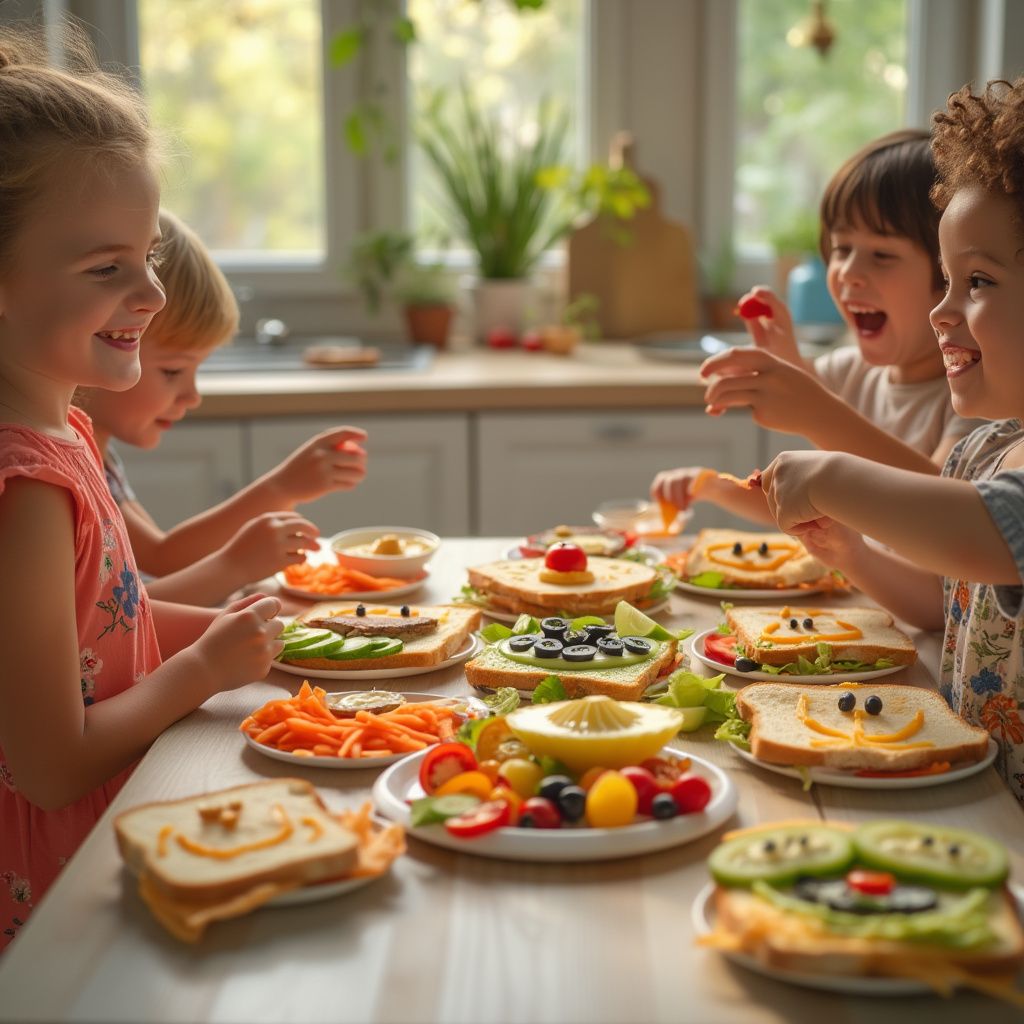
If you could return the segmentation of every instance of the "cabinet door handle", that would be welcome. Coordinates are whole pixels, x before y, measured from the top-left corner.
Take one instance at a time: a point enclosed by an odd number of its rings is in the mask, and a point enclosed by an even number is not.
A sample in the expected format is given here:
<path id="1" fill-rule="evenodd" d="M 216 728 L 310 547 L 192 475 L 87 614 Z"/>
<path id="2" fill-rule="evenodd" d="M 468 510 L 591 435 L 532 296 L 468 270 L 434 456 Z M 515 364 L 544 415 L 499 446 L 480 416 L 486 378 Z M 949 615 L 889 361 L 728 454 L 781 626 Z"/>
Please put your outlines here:
<path id="1" fill-rule="evenodd" d="M 618 443 L 637 441 L 643 434 L 643 429 L 638 425 L 622 421 L 608 421 L 597 424 L 594 430 L 595 436 L 602 441 Z"/>

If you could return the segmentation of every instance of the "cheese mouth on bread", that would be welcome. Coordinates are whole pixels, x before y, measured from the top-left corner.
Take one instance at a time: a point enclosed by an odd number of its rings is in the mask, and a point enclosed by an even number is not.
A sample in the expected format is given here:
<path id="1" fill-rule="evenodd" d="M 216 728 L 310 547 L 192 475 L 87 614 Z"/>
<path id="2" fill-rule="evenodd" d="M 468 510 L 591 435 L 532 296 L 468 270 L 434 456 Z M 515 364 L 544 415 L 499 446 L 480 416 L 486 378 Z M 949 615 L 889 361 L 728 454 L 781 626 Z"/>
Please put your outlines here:
<path id="1" fill-rule="evenodd" d="M 712 588 L 787 589 L 799 588 L 834 589 L 838 583 L 828 568 L 811 555 L 800 541 L 782 533 L 757 533 L 726 529 L 701 529 L 689 551 L 672 557 L 671 564 L 680 570 L 685 580 Z"/>
<path id="2" fill-rule="evenodd" d="M 831 671 L 844 671 L 844 663 L 883 667 L 914 664 L 918 655 L 911 638 L 895 626 L 892 617 L 882 609 L 857 607 L 833 608 L 802 604 L 769 608 L 733 607 L 726 611 L 726 622 L 737 640 L 737 653 L 761 666 L 789 666 L 801 658 L 813 663 L 821 653 L 820 645 L 827 644 L 830 663 L 838 663 Z"/>
<path id="3" fill-rule="evenodd" d="M 750 723 L 749 740 L 752 756 L 767 763 L 790 766 L 823 767 L 840 771 L 902 772 L 983 760 L 989 750 L 988 732 L 970 725 L 953 712 L 939 693 L 922 688 L 892 684 L 842 684 L 808 687 L 782 683 L 754 683 L 738 691 L 735 708 L 741 720 Z"/>
<path id="4" fill-rule="evenodd" d="M 117 815 L 113 825 L 122 857 L 139 879 L 139 893 L 162 925 L 182 941 L 197 941 L 212 921 L 239 916 L 290 890 L 345 877 L 381 873 L 404 848 L 401 828 L 372 829 L 369 803 L 358 812 L 337 816 L 330 813 L 310 782 L 284 777 L 176 800 L 140 806 Z"/>

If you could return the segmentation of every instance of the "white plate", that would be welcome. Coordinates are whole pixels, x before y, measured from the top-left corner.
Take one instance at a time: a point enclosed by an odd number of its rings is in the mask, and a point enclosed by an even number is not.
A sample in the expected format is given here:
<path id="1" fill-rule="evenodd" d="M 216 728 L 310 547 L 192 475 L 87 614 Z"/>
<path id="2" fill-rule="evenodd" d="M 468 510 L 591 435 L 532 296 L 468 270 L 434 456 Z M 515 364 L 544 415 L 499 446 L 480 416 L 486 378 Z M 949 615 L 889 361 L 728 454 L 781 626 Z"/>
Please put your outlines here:
<path id="1" fill-rule="evenodd" d="M 958 781 L 981 772 L 993 763 L 998 750 L 996 742 L 990 737 L 988 751 L 983 759 L 939 774 L 907 777 L 879 778 L 859 776 L 851 772 L 839 771 L 817 767 L 810 767 L 805 770 L 811 781 L 817 784 L 846 788 L 891 790 L 925 788 Z M 735 752 L 746 761 L 768 771 L 789 777 L 801 779 L 805 776 L 795 767 L 767 763 L 756 758 L 748 751 L 734 746 Z"/>
<path id="2" fill-rule="evenodd" d="M 611 557 L 624 558 L 628 560 L 637 560 L 626 557 L 638 553 L 643 554 L 644 564 L 658 565 L 664 562 L 665 553 L 657 548 L 647 545 L 634 545 L 618 555 Z M 509 548 L 505 557 L 510 560 L 520 560 L 524 558 L 519 545 Z M 528 541 L 524 537 L 520 543 L 524 544 Z"/>
<path id="3" fill-rule="evenodd" d="M 333 680 L 355 680 L 396 678 L 412 676 L 441 670 L 463 662 L 476 655 L 483 648 L 483 642 L 476 634 L 470 634 L 462 648 L 450 658 L 438 664 L 426 666 L 409 666 L 396 668 L 331 670 L 305 668 L 298 664 L 276 661 L 272 663 L 274 667 L 289 674 L 310 678 Z M 385 663 L 387 657 L 380 660 Z"/>
<path id="4" fill-rule="evenodd" d="M 717 629 L 709 629 L 692 637 L 691 650 L 694 657 L 706 666 L 716 672 L 723 672 L 747 682 L 761 681 L 818 685 L 830 685 L 839 682 L 867 681 L 896 673 L 908 667 L 904 665 L 895 665 L 887 668 L 857 672 L 838 671 L 834 673 L 809 675 L 775 674 L 757 671 L 739 672 L 734 665 L 728 665 L 708 656 L 704 652 L 704 640 L 710 633 L 716 633 Z"/>
<path id="5" fill-rule="evenodd" d="M 318 602 L 327 602 L 341 600 L 356 600 L 380 603 L 410 594 L 424 585 L 429 577 L 429 570 L 424 570 L 425 575 L 402 586 L 390 590 L 366 592 L 350 592 L 334 594 L 328 594 L 309 591 L 290 585 L 282 572 L 276 573 L 274 577 L 282 592 L 297 597 Z"/>
<path id="6" fill-rule="evenodd" d="M 482 608 L 483 614 L 489 618 L 506 623 L 515 623 L 520 616 L 509 612 L 499 611 L 494 611 Z M 645 614 L 650 615 L 658 614 L 666 608 L 669 602 L 669 597 L 665 598 L 648 608 L 641 609 Z M 582 617 L 588 613 L 581 613 L 568 616 L 570 619 Z M 551 615 L 559 615 L 556 611 L 552 610 Z M 610 620 L 611 616 L 602 616 Z"/>
<path id="7" fill-rule="evenodd" d="M 279 894 L 266 903 L 265 907 L 282 907 L 306 904 L 332 898 L 361 887 L 383 876 L 376 875 L 339 879 L 305 886 Z"/>
<path id="8" fill-rule="evenodd" d="M 936 995 L 935 990 L 923 982 L 913 979 L 865 976 L 849 976 L 802 973 L 769 966 L 746 953 L 729 951 L 719 951 L 728 959 L 758 974 L 791 984 L 836 993 L 887 997 L 898 996 Z M 714 909 L 714 883 L 709 883 L 700 890 L 691 909 L 691 920 L 695 933 L 699 936 L 707 935 L 713 930 L 715 918 Z M 1020 909 L 1024 911 L 1024 888 L 1011 883 L 1009 888 Z"/>
<path id="9" fill-rule="evenodd" d="M 710 762 L 683 751 L 664 747 L 663 753 L 690 757 L 693 771 L 704 777 L 712 787 L 712 800 L 702 812 L 662 821 L 651 820 L 616 829 L 586 827 L 543 830 L 505 827 L 479 837 L 464 839 L 453 836 L 440 824 L 409 827 L 410 812 L 407 800 L 424 796 L 418 782 L 418 772 L 425 750 L 409 756 L 379 775 L 371 793 L 379 812 L 406 827 L 410 835 L 426 842 L 459 852 L 494 858 L 540 862 L 576 862 L 604 860 L 649 853 L 692 841 L 716 829 L 733 815 L 737 802 L 737 789 L 725 772 Z"/>
<path id="10" fill-rule="evenodd" d="M 292 765 L 338 769 L 358 770 L 391 765 L 409 756 L 403 753 L 371 758 L 343 758 L 313 755 L 303 756 L 258 743 L 246 733 L 242 732 L 242 736 L 248 746 L 263 755 Z M 437 700 L 449 700 L 450 696 L 427 693 L 400 693 L 408 703 L 419 703 Z M 480 713 L 481 711 L 489 713 L 482 701 L 471 696 L 461 697 L 457 699 L 463 699 Z"/>
<path id="11" fill-rule="evenodd" d="M 825 587 L 814 587 L 775 589 L 757 589 L 737 587 L 731 588 L 713 588 L 695 585 L 680 579 L 676 585 L 677 589 L 697 595 L 716 599 L 737 600 L 747 599 L 752 600 L 798 597 L 806 596 L 823 592 Z"/>

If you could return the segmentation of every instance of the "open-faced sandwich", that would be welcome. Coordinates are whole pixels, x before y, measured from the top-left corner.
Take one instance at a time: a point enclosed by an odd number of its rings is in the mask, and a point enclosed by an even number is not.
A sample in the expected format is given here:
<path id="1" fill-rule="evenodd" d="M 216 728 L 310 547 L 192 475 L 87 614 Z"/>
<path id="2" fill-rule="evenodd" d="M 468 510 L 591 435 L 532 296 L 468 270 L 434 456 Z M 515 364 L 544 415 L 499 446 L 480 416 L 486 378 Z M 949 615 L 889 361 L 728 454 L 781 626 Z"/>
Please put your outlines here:
<path id="1" fill-rule="evenodd" d="M 780 608 L 732 607 L 726 610 L 724 631 L 708 634 L 704 643 L 704 653 L 715 661 L 735 668 L 737 672 L 756 672 L 793 675 L 822 675 L 872 671 L 913 664 L 918 657 L 912 639 L 896 627 L 891 616 L 882 609 L 857 607 L 829 608 L 787 605 Z"/>
<path id="2" fill-rule="evenodd" d="M 480 625 L 481 612 L 474 608 L 449 606 L 370 605 L 351 601 L 317 604 L 286 628 L 282 636 L 285 646 L 277 660 L 312 671 L 390 669 L 434 666 L 443 663 L 464 648 L 471 633 Z"/>
<path id="3" fill-rule="evenodd" d="M 534 690 L 551 676 L 560 681 L 563 697 L 603 694 L 622 700 L 637 700 L 663 675 L 670 673 L 676 665 L 679 634 L 670 632 L 622 601 L 616 609 L 614 625 L 595 615 L 571 619 L 550 615 L 539 620 L 526 614 L 510 628 L 494 623 L 481 631 L 487 647 L 464 665 L 468 682 L 479 689 L 498 690 L 504 688 Z"/>
<path id="4" fill-rule="evenodd" d="M 540 618 L 551 616 L 611 615 L 620 600 L 638 607 L 650 607 L 664 600 L 672 591 L 677 578 L 663 567 L 654 567 L 627 559 L 589 556 L 577 545 L 560 542 L 550 547 L 544 557 L 497 561 L 468 568 L 469 583 L 459 598 L 495 614 L 517 616 L 524 613 Z"/>
<path id="5" fill-rule="evenodd" d="M 809 553 L 801 542 L 785 534 L 745 532 L 731 529 L 702 529 L 697 535 L 692 547 L 686 551 L 673 553 L 666 559 L 683 581 L 691 585 L 711 589 L 788 590 L 792 589 L 831 590 L 840 588 L 845 584 Z"/>
<path id="6" fill-rule="evenodd" d="M 1024 964 L 1024 939 L 1017 906 L 1005 883 L 1010 869 L 1006 851 L 998 842 L 976 833 L 951 827 L 896 820 L 869 821 L 856 828 L 813 821 L 770 824 L 727 834 L 709 858 L 708 867 L 715 881 L 711 930 L 699 937 L 700 944 L 740 956 L 795 980 L 826 977 L 910 979 L 948 995 L 957 986 L 968 986 L 1024 1006 L 1024 995 L 1014 987 L 1013 976 Z"/>
<path id="7" fill-rule="evenodd" d="M 553 545 L 567 543 L 577 545 L 589 556 L 617 557 L 627 550 L 629 543 L 625 534 L 617 530 L 601 528 L 593 525 L 571 526 L 565 524 L 527 536 L 519 545 L 519 550 L 522 557 L 542 558 Z"/>
<path id="8" fill-rule="evenodd" d="M 738 722 L 728 723 L 722 738 L 746 740 L 753 757 L 768 764 L 825 768 L 852 773 L 941 773 L 953 766 L 981 761 L 989 751 L 989 733 L 960 719 L 938 693 L 917 686 L 846 683 L 822 686 L 800 686 L 782 683 L 754 683 L 737 692 L 735 707 Z"/>
<path id="9" fill-rule="evenodd" d="M 163 927 L 182 941 L 197 942 L 210 923 L 246 913 L 289 891 L 338 879 L 382 874 L 405 847 L 400 826 L 374 827 L 368 803 L 360 811 L 334 815 L 327 809 L 311 783 L 283 777 L 172 801 L 148 804 L 123 812 L 115 818 L 114 827 L 121 855 L 138 878 L 140 895 Z"/>

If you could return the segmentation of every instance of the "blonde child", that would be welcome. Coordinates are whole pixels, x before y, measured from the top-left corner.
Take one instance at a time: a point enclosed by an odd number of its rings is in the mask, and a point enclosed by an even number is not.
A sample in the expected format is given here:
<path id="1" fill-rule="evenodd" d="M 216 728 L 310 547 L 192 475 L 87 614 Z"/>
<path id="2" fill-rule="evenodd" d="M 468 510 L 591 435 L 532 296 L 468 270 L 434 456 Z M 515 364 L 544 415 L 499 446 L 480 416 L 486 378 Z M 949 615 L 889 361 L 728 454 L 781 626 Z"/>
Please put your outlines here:
<path id="1" fill-rule="evenodd" d="M 157 579 L 146 582 L 152 597 L 203 605 L 218 604 L 234 591 L 304 558 L 304 550 L 317 548 L 318 528 L 293 510 L 296 504 L 315 499 L 331 491 L 355 488 L 366 473 L 365 431 L 344 425 L 313 437 L 279 465 L 223 503 L 163 532 L 134 496 L 111 438 L 147 449 L 156 448 L 166 431 L 202 402 L 196 387 L 196 370 L 215 348 L 230 340 L 238 326 L 238 307 L 226 280 L 195 233 L 171 213 L 161 211 L 157 273 L 166 292 L 166 305 L 148 328 L 140 352 L 142 371 L 139 383 L 127 391 L 94 390 L 78 398 L 91 417 L 111 491 L 121 509 L 139 568 Z"/>
<path id="2" fill-rule="evenodd" d="M 942 294 L 938 263 L 938 212 L 928 197 L 935 175 L 927 132 L 906 129 L 877 139 L 847 160 L 828 184 L 821 203 L 821 253 L 827 264 L 827 286 L 857 344 L 841 347 L 809 364 L 800 357 L 789 311 L 769 288 L 759 287 L 746 295 L 767 305 L 772 314 L 745 320 L 755 347 L 731 349 L 706 361 L 700 372 L 711 380 L 706 392 L 707 412 L 717 415 L 734 408 L 750 408 L 756 423 L 775 430 L 802 435 L 821 449 L 851 452 L 881 463 L 935 474 L 956 441 L 977 425 L 958 417 L 951 404 L 940 354 L 935 347 L 927 315 Z M 695 500 L 710 501 L 759 522 L 769 522 L 762 496 L 694 467 L 660 472 L 650 488 L 653 496 L 685 509 Z"/>
<path id="3" fill-rule="evenodd" d="M 5 578 L 0 593 L 0 648 L 5 654 L 0 686 L 0 946 L 5 947 L 121 786 L 133 765 L 160 732 L 218 692 L 263 676 L 280 647 L 277 598 L 252 597 L 219 613 L 150 601 L 141 586 L 121 515 L 109 494 L 88 417 L 70 405 L 77 386 L 130 388 L 139 377 L 139 337 L 165 300 L 150 262 L 158 241 L 158 194 L 149 129 L 137 98 L 119 79 L 88 69 L 85 53 L 75 58 L 76 74 L 45 66 L 45 47 L 32 36 L 0 29 L 0 564 Z"/>
<path id="4" fill-rule="evenodd" d="M 979 96 L 966 87 L 950 97 L 946 113 L 936 114 L 933 146 L 939 177 L 933 196 L 943 211 L 939 231 L 946 294 L 930 315 L 957 413 L 992 420 L 957 444 L 939 477 L 910 473 L 843 453 L 801 452 L 783 453 L 764 471 L 763 482 L 769 507 L 781 528 L 802 537 L 811 549 L 847 573 L 854 583 L 900 617 L 921 627 L 946 629 L 938 688 L 965 719 L 986 728 L 999 745 L 997 765 L 1016 797 L 1024 803 L 1024 414 L 1024 347 L 1021 343 L 1024 296 L 1024 77 L 1012 84 L 996 81 Z M 865 534 L 892 548 L 889 552 L 863 543 Z"/>

